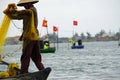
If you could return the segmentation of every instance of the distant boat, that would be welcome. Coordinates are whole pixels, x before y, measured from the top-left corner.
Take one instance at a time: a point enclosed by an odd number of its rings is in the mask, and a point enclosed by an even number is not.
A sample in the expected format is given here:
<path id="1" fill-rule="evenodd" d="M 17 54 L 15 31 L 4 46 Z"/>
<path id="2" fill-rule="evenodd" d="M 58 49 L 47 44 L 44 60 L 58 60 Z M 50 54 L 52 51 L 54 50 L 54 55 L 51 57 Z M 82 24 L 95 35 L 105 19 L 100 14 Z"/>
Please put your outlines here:
<path id="1" fill-rule="evenodd" d="M 43 53 L 55 53 L 56 49 L 55 47 L 50 47 L 47 49 L 42 49 L 40 50 L 42 54 Z"/>
<path id="2" fill-rule="evenodd" d="M 84 45 L 82 45 L 82 40 L 79 39 L 78 41 L 78 45 L 75 45 L 75 44 L 70 47 L 73 49 L 83 49 L 84 47 Z"/>
<path id="3" fill-rule="evenodd" d="M 46 43 L 48 43 L 50 45 L 49 41 L 46 41 L 40 40 L 40 52 L 43 53 L 55 53 L 56 49 L 56 47 L 52 47 L 50 46 L 46 49 L 44 49 L 45 42 Z"/>
<path id="4" fill-rule="evenodd" d="M 75 46 L 71 46 L 72 49 L 83 49 L 85 47 L 82 45 L 79 45 Z"/>

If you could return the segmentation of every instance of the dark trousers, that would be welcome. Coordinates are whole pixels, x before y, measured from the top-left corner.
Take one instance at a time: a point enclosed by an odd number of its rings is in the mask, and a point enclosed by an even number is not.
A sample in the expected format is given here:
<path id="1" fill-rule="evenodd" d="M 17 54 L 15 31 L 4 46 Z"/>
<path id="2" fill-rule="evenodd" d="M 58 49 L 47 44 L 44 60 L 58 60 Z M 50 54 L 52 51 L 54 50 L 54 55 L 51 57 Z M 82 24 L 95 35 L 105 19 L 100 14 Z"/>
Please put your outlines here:
<path id="1" fill-rule="evenodd" d="M 20 71 L 21 74 L 28 73 L 28 70 L 30 62 L 30 58 L 31 58 L 33 62 L 34 62 L 36 66 L 39 70 L 44 69 L 44 67 L 41 61 L 42 57 L 41 59 L 40 49 L 40 45 L 39 41 L 33 41 L 29 42 L 24 48 L 23 46 L 23 50 L 22 53 L 23 51 L 21 58 L 21 73 Z"/>

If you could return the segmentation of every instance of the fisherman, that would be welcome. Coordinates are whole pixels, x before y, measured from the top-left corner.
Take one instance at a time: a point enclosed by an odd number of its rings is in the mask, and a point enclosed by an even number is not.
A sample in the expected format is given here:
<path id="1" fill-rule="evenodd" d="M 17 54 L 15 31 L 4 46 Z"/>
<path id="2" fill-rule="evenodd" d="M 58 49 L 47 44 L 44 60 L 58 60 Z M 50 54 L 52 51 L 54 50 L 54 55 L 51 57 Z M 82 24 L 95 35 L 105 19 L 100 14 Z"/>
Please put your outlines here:
<path id="1" fill-rule="evenodd" d="M 44 49 L 48 49 L 49 47 L 48 43 L 46 42 L 44 45 Z"/>
<path id="2" fill-rule="evenodd" d="M 82 40 L 80 38 L 78 41 L 78 45 L 82 45 Z"/>
<path id="3" fill-rule="evenodd" d="M 75 45 L 75 41 L 72 39 L 70 39 L 69 41 L 74 47 Z"/>
<path id="4" fill-rule="evenodd" d="M 44 65 L 42 64 L 42 60 L 40 52 L 40 45 L 38 36 L 39 36 L 37 28 L 38 24 L 38 20 L 37 11 L 33 4 L 39 2 L 38 0 L 20 0 L 17 5 L 18 6 L 22 6 L 26 9 L 21 10 L 17 10 L 16 8 L 15 9 L 11 9 L 11 7 L 17 7 L 15 5 L 14 3 L 8 5 L 8 7 L 5 11 L 4 9 L 4 13 L 10 17 L 11 19 L 16 20 L 23 20 L 23 32 L 20 38 L 20 40 L 23 40 L 23 46 L 21 58 L 21 69 L 20 74 L 28 73 L 28 70 L 30 62 L 30 57 L 34 63 L 35 63 L 36 67 L 40 70 L 44 69 Z"/>

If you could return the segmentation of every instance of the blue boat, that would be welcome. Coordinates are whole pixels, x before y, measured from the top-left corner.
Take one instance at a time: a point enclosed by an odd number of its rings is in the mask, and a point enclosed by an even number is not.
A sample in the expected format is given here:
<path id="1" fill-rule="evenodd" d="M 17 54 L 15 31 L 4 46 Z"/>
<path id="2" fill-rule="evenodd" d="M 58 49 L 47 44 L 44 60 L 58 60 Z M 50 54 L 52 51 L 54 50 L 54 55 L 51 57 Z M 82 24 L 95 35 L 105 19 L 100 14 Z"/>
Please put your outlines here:
<path id="1" fill-rule="evenodd" d="M 80 45 L 76 46 L 71 46 L 72 49 L 83 49 L 85 47 L 83 45 Z"/>

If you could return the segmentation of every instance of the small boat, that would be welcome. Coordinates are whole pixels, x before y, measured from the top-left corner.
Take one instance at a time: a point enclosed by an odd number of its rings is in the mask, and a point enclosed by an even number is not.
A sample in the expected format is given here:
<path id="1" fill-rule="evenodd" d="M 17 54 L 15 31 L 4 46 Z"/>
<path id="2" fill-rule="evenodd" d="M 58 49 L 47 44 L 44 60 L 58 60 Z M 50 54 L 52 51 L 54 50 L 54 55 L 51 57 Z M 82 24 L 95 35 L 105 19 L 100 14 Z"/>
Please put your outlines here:
<path id="1" fill-rule="evenodd" d="M 55 53 L 56 49 L 56 47 L 52 46 L 50 46 L 50 42 L 48 41 L 46 41 L 40 40 L 40 49 L 41 47 L 40 52 L 43 53 Z M 48 47 L 46 48 L 44 48 L 46 44 L 47 42 Z"/>
<path id="2" fill-rule="evenodd" d="M 83 49 L 85 47 L 83 45 L 80 45 L 76 46 L 71 46 L 72 49 Z"/>
<path id="3" fill-rule="evenodd" d="M 51 69 L 52 68 L 48 67 L 44 69 L 36 72 L 30 73 L 28 73 L 20 75 L 13 77 L 1 78 L 0 80 L 47 80 L 48 77 L 51 71 Z"/>
<path id="4" fill-rule="evenodd" d="M 43 53 L 55 53 L 56 49 L 55 47 L 50 47 L 47 49 L 42 49 L 40 50 L 42 54 Z"/>

